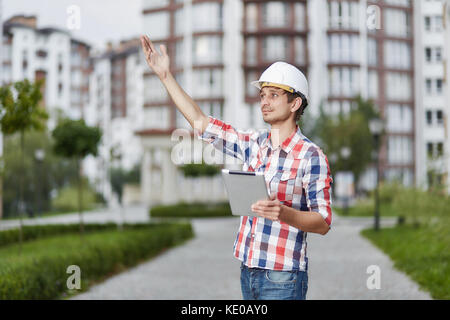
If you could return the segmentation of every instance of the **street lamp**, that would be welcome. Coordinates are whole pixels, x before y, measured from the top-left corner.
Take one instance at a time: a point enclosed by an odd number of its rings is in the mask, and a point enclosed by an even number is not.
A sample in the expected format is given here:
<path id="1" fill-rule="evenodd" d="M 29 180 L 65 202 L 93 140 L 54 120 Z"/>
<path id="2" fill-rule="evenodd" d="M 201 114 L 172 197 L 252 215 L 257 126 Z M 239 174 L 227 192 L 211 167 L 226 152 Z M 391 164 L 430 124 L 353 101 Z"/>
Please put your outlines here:
<path id="1" fill-rule="evenodd" d="M 380 118 L 376 118 L 369 121 L 369 128 L 372 134 L 374 139 L 375 155 L 376 164 L 377 176 L 375 191 L 375 208 L 374 217 L 375 215 L 374 227 L 375 231 L 379 231 L 379 222 L 380 218 L 379 205 L 379 194 L 380 172 L 379 150 L 380 148 L 380 139 L 384 126 L 383 122 Z"/>
<path id="2" fill-rule="evenodd" d="M 352 171 L 345 171 L 343 177 L 345 177 L 345 190 L 343 194 L 343 203 L 344 215 L 348 215 L 348 211 L 350 198 L 352 195 L 351 196 L 351 191 L 349 188 L 352 175 Z M 349 147 L 345 146 L 341 148 L 340 153 L 342 159 L 346 162 L 349 158 L 351 154 L 351 150 Z M 344 179 L 342 179 L 343 183 Z"/>
<path id="3" fill-rule="evenodd" d="M 38 171 L 39 171 L 38 175 L 41 175 L 42 169 L 42 165 L 45 155 L 45 151 L 42 149 L 39 149 L 35 150 L 35 159 L 37 160 L 38 166 Z M 39 184 L 39 181 L 37 184 L 39 189 L 37 193 L 38 201 L 38 211 L 39 215 L 42 215 L 42 205 L 41 200 L 42 192 L 40 192 L 41 190 L 41 186 L 42 180 Z"/>

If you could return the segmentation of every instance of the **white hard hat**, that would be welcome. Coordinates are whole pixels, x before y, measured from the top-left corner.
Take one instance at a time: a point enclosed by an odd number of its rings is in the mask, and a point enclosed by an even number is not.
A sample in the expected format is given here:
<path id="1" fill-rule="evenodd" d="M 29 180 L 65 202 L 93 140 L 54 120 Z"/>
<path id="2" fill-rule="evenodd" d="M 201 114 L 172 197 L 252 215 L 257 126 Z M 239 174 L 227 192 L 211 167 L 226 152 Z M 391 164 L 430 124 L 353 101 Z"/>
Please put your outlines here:
<path id="1" fill-rule="evenodd" d="M 251 82 L 255 86 L 260 89 L 265 86 L 273 86 L 278 87 L 290 92 L 295 93 L 293 92 L 302 93 L 307 100 L 309 98 L 308 91 L 308 83 L 306 78 L 300 70 L 294 66 L 285 62 L 275 62 L 266 69 L 260 76 L 259 80 Z"/>

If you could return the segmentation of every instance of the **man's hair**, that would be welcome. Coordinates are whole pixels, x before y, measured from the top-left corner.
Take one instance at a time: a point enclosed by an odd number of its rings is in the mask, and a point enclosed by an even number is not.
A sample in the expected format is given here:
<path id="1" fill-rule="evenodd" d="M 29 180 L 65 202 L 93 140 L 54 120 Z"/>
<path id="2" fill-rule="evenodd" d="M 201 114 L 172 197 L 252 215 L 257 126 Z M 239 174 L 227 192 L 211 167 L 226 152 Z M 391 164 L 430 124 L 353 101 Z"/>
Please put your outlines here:
<path id="1" fill-rule="evenodd" d="M 299 97 L 302 99 L 302 103 L 300 107 L 296 112 L 295 117 L 295 122 L 298 122 L 303 114 L 308 105 L 308 102 L 306 98 L 303 94 L 298 92 L 294 93 L 286 92 L 287 93 L 288 103 L 291 103 L 295 98 Z"/>

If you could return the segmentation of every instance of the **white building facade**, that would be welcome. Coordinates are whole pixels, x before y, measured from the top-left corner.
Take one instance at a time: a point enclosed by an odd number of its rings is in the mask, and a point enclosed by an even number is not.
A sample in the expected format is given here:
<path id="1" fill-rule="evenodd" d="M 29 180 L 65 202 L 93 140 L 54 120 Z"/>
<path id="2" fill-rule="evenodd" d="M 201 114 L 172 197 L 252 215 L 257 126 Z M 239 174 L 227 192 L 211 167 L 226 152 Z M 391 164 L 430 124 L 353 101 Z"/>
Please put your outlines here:
<path id="1" fill-rule="evenodd" d="M 418 82 L 421 82 L 416 90 L 421 90 L 422 100 L 417 102 L 422 104 L 422 113 L 416 116 L 422 121 L 421 125 L 423 129 L 423 135 L 420 141 L 423 152 L 415 159 L 419 163 L 424 163 L 424 170 L 422 186 L 426 188 L 441 184 L 448 184 L 448 164 L 450 160 L 448 156 L 448 147 L 446 146 L 448 139 L 447 133 L 449 108 L 445 93 L 445 74 L 446 72 L 444 62 L 445 58 L 444 54 L 445 50 L 445 33 L 443 21 L 444 2 L 439 0 L 420 1 L 421 22 L 420 23 L 421 46 L 418 50 L 416 59 L 421 68 L 421 76 Z"/>
<path id="2" fill-rule="evenodd" d="M 50 116 L 48 126 L 51 131 L 56 125 L 58 110 L 62 111 L 65 116 L 75 119 L 82 118 L 83 112 L 88 103 L 88 82 L 90 70 L 89 56 L 90 46 L 82 41 L 76 40 L 66 31 L 54 28 L 38 28 L 36 16 L 14 16 L 3 23 L 3 68 L 0 76 L 2 84 L 9 84 L 26 79 L 33 81 L 45 79 L 43 90 L 43 104 Z"/>
<path id="3" fill-rule="evenodd" d="M 139 137 L 135 135 L 135 131 L 142 130 L 144 122 L 143 114 L 144 84 L 143 77 L 144 63 L 138 40 L 123 41 L 115 49 L 111 47 L 108 51 L 93 59 L 93 71 L 91 77 L 91 104 L 86 119 L 89 124 L 101 128 L 103 134 L 98 157 L 89 157 L 86 161 L 85 171 L 87 175 L 108 202 L 114 201 L 115 197 L 111 189 L 109 171 L 111 167 L 121 168 L 125 170 L 130 170 L 141 164 L 143 152 Z"/>
<path id="4" fill-rule="evenodd" d="M 258 92 L 249 82 L 257 79 L 263 70 L 275 61 L 281 60 L 295 65 L 306 74 L 310 85 L 310 100 L 307 112 L 317 115 L 321 103 L 327 112 L 335 114 L 348 112 L 353 107 L 355 95 L 372 99 L 385 120 L 387 133 L 380 152 L 380 159 L 383 178 L 390 180 L 396 179 L 408 186 L 418 184 L 415 158 L 420 151 L 417 147 L 415 118 L 424 116 L 416 111 L 415 36 L 418 1 L 400 0 L 369 1 L 363 0 L 266 1 L 248 0 L 206 1 L 190 0 L 143 1 L 143 31 L 157 46 L 162 43 L 167 45 L 171 62 L 172 72 L 183 88 L 199 104 L 206 114 L 218 117 L 241 129 L 266 127 L 260 113 Z M 146 154 L 143 159 L 152 159 L 156 149 L 151 146 L 152 139 L 163 144 L 162 137 L 166 138 L 165 160 L 173 145 L 169 138 L 175 128 L 187 127 L 183 117 L 176 109 L 156 76 L 148 69 L 144 76 L 145 101 L 144 106 L 145 130 L 140 132 Z M 155 172 L 143 167 L 144 180 L 149 184 L 143 187 L 143 199 L 153 193 L 159 182 L 151 183 L 151 175 Z M 368 190 L 375 185 L 376 171 L 370 168 L 360 182 Z M 174 189 L 177 179 L 169 183 L 163 174 L 162 183 L 169 184 L 168 190 Z"/>
<path id="5" fill-rule="evenodd" d="M 445 125 L 446 129 L 445 138 L 446 136 L 444 155 L 447 165 L 446 177 L 447 189 L 448 194 L 450 194 L 450 115 L 450 50 L 450 0 L 445 0 L 443 8 L 444 34 L 444 75 L 445 97 L 446 95 L 445 102 L 446 110 Z"/>

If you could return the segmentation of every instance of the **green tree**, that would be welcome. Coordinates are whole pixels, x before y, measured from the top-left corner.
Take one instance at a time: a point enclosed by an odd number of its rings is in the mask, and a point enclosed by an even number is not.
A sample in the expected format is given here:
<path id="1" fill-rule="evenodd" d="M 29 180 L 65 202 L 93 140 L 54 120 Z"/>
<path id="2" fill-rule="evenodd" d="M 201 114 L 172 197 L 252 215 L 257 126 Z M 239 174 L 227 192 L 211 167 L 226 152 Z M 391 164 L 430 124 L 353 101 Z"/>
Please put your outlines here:
<path id="1" fill-rule="evenodd" d="M 70 158 L 75 160 L 77 170 L 78 182 L 78 203 L 80 222 L 80 230 L 81 236 L 84 232 L 84 229 L 82 211 L 82 192 L 83 186 L 81 176 L 81 161 L 89 154 L 96 156 L 98 152 L 98 147 L 102 134 L 100 128 L 87 126 L 83 120 L 76 120 L 66 119 L 61 121 L 53 131 L 52 135 L 54 139 L 54 149 L 55 153 L 67 158 Z"/>
<path id="2" fill-rule="evenodd" d="M 349 171 L 353 173 L 356 189 L 360 178 L 367 167 L 372 161 L 372 152 L 374 149 L 372 132 L 370 132 L 369 125 L 370 120 L 379 117 L 371 100 L 365 100 L 359 96 L 354 98 L 354 107 L 347 114 L 330 115 L 325 112 L 323 106 L 320 107 L 320 113 L 318 119 L 313 119 L 309 117 L 302 119 L 302 125 L 306 126 L 305 135 L 310 137 L 314 141 L 322 148 L 327 155 L 333 172 L 345 171 Z M 349 149 L 349 154 L 344 154 L 343 149 Z M 314 125 L 310 124 L 314 121 Z"/>
<path id="3" fill-rule="evenodd" d="M 33 83 L 25 79 L 26 80 L 14 83 L 14 90 L 11 89 L 11 85 L 0 88 L 0 109 L 1 118 L 0 123 L 2 132 L 6 135 L 11 135 L 15 133 L 20 133 L 21 166 L 23 171 L 19 176 L 20 181 L 19 190 L 19 213 L 20 223 L 19 242 L 21 251 L 22 237 L 22 217 L 25 203 L 24 198 L 25 157 L 24 153 L 25 133 L 31 130 L 44 131 L 48 114 L 39 104 L 42 98 L 41 89 L 43 81 Z"/>
<path id="4" fill-rule="evenodd" d="M 212 177 L 220 173 L 221 170 L 219 166 L 211 165 L 210 165 L 203 162 L 200 164 L 194 164 L 196 163 L 182 165 L 179 168 L 183 173 L 185 177 L 200 177 L 204 176 L 208 177 Z"/>
<path id="5" fill-rule="evenodd" d="M 20 137 L 18 133 L 4 138 L 4 159 L 3 182 L 8 187 L 4 189 L 3 205 L 5 217 L 15 215 L 18 202 L 18 193 L 20 180 L 16 179 L 20 174 L 24 173 L 24 197 L 27 208 L 34 208 L 34 212 L 38 211 L 43 212 L 52 210 L 51 201 L 51 192 L 62 188 L 76 181 L 76 170 L 74 161 L 62 158 L 54 153 L 52 149 L 52 139 L 48 132 L 40 132 L 32 130 L 28 133 L 24 145 L 25 162 L 24 160 L 25 170 L 21 166 Z M 42 150 L 45 156 L 40 160 L 36 158 L 36 150 Z"/>

